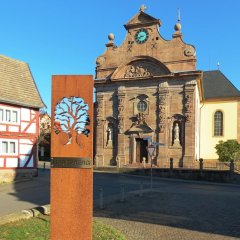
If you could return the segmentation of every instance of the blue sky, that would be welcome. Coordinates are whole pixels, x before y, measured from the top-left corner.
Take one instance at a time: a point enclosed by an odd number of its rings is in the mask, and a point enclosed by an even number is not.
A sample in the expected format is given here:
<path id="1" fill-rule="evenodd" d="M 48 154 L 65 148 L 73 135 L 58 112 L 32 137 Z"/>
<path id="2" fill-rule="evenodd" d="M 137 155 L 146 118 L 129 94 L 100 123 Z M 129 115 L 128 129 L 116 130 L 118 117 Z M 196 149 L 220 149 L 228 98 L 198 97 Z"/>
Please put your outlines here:
<path id="1" fill-rule="evenodd" d="M 110 0 L 101 1 L 95 0 L 84 1 L 76 0 L 43 0 L 39 1 L 27 0 L 2 0 L 0 4 L 0 54 L 23 61 L 29 64 L 40 93 L 50 112 L 51 98 L 51 76 L 55 74 L 95 74 L 95 62 L 97 57 L 105 51 L 105 45 L 108 41 L 108 33 L 115 33 L 115 44 L 119 46 L 124 40 L 126 32 L 123 26 L 137 13 L 142 3 L 148 7 L 145 12 L 162 21 L 160 32 L 163 38 L 168 39 L 172 38 L 174 24 L 177 20 L 177 9 L 181 8 L 181 19 L 183 39 L 186 43 L 192 44 L 196 47 L 197 55 L 197 70 L 215 70 L 219 61 L 220 69 L 233 83 L 240 90 L 240 30 L 239 26 L 240 4 L 239 0 L 168 0 Z"/>

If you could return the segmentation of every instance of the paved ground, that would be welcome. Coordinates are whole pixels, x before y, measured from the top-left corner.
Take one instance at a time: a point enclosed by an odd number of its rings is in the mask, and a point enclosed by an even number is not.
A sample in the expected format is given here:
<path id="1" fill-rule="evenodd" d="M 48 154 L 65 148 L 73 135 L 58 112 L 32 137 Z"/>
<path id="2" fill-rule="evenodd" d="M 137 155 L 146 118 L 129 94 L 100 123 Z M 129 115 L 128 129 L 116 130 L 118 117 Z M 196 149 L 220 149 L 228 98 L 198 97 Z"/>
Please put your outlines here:
<path id="1" fill-rule="evenodd" d="M 189 185 L 187 188 L 168 188 L 156 189 L 152 192 L 145 192 L 143 197 L 139 197 L 137 193 L 126 197 L 126 202 L 123 203 L 118 200 L 108 206 L 103 210 L 96 210 L 94 215 L 97 219 L 101 219 L 104 222 L 113 226 L 126 235 L 128 240 L 197 240 L 216 239 L 220 240 L 229 239 L 240 239 L 240 212 L 239 205 L 240 193 L 239 188 L 227 190 L 220 192 L 217 187 L 212 186 L 208 186 L 208 190 L 204 187 L 200 185 L 198 187 Z"/>
<path id="2" fill-rule="evenodd" d="M 39 171 L 39 176 L 35 178 L 35 177 L 31 180 L 26 180 L 22 182 L 0 184 L 0 217 L 11 213 L 18 212 L 24 209 L 29 209 L 38 206 L 49 204 L 50 189 L 49 180 L 49 171 Z"/>
<path id="3" fill-rule="evenodd" d="M 168 240 L 173 239 L 173 240 L 230 239 L 240 239 L 240 185 L 211 183 L 198 181 L 191 181 L 172 179 L 154 178 L 152 192 L 148 191 L 150 184 L 149 177 L 138 177 L 116 174 L 94 173 L 94 194 L 95 206 L 94 217 L 114 226 L 126 235 L 128 240 Z M 39 170 L 39 177 L 27 182 L 2 185 L 0 187 L 0 216 L 15 211 L 49 203 L 49 170 Z M 126 193 L 126 201 L 123 203 L 119 201 L 120 188 L 124 185 L 127 192 L 134 191 L 136 193 Z M 105 209 L 100 211 L 99 207 L 99 188 L 103 188 Z M 143 183 L 144 193 L 142 198 L 137 191 L 141 181 Z"/>

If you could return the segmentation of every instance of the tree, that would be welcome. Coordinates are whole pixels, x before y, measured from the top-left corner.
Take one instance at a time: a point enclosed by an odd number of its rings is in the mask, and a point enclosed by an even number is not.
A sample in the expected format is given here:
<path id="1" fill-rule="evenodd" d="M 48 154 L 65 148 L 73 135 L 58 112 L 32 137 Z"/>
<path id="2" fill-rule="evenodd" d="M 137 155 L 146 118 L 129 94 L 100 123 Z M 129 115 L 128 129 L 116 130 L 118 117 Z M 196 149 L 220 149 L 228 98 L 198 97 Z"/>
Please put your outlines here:
<path id="1" fill-rule="evenodd" d="M 77 143 L 78 143 L 77 139 L 79 134 L 83 134 L 87 137 L 90 131 L 87 127 L 90 123 L 90 121 L 88 113 L 88 104 L 85 104 L 82 98 L 72 96 L 68 98 L 64 97 L 56 106 L 55 110 L 54 123 L 54 130 L 56 134 L 64 133 L 64 134 L 68 136 L 68 139 L 65 144 L 71 144 L 74 136 L 77 135 L 76 138 Z"/>
<path id="2" fill-rule="evenodd" d="M 225 141 L 219 141 L 219 142 L 215 147 L 217 153 L 219 157 L 219 160 L 223 162 L 227 162 L 234 161 L 238 160 L 240 156 L 240 144 L 235 140 L 229 140 Z"/>
<path id="3" fill-rule="evenodd" d="M 39 151 L 39 156 L 42 157 L 41 154 L 41 149 L 43 146 L 44 152 L 44 157 L 50 157 L 50 153 L 51 137 L 51 119 L 49 115 L 48 115 L 46 111 L 42 111 L 40 114 L 40 133 L 38 137 Z"/>

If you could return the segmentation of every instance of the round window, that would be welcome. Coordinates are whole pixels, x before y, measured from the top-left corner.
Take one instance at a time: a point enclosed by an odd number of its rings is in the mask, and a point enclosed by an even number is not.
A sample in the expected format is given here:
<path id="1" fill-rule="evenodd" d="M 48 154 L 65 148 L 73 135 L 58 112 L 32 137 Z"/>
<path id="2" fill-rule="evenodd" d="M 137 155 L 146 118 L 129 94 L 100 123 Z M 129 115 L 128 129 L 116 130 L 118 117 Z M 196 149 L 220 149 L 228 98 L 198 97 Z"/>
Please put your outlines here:
<path id="1" fill-rule="evenodd" d="M 145 112 L 147 108 L 147 103 L 144 101 L 139 101 L 137 107 L 138 111 L 141 112 Z"/>

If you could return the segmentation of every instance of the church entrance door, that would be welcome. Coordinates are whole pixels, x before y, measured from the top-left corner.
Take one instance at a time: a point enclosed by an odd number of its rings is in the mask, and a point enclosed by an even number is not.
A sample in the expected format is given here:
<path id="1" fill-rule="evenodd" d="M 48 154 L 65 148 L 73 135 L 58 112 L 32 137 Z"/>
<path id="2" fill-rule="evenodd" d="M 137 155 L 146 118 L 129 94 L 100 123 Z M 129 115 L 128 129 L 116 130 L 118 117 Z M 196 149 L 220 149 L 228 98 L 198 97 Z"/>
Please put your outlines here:
<path id="1" fill-rule="evenodd" d="M 146 159 L 146 163 L 148 160 L 148 153 L 147 148 L 148 144 L 148 140 L 144 140 L 141 138 L 136 138 L 136 162 L 138 163 L 142 163 L 143 159 L 144 156 Z"/>

